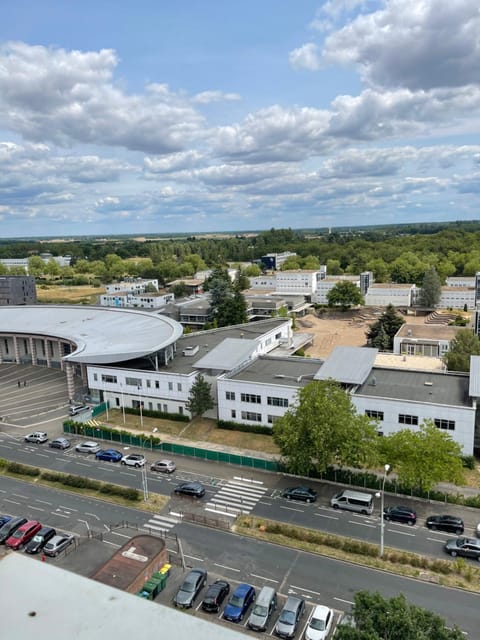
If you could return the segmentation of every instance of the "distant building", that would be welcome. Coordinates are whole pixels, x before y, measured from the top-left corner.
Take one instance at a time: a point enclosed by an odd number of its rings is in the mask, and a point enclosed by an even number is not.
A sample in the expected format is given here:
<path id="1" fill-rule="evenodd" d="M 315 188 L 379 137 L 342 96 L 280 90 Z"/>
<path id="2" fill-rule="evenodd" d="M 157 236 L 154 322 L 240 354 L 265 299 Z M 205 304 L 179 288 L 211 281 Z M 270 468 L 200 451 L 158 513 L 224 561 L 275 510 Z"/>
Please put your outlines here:
<path id="1" fill-rule="evenodd" d="M 323 279 L 317 280 L 316 289 L 311 298 L 312 303 L 327 305 L 328 303 L 328 294 L 332 288 L 334 288 L 339 282 L 346 281 L 353 282 L 358 288 L 360 285 L 359 275 L 334 275 L 332 276 L 327 276 Z"/>
<path id="2" fill-rule="evenodd" d="M 157 279 L 128 278 L 122 281 L 109 284 L 105 287 L 106 293 L 110 295 L 121 292 L 123 293 L 142 294 L 148 289 L 154 288 L 157 292 L 159 288 Z"/>
<path id="3" fill-rule="evenodd" d="M 436 324 L 407 324 L 401 326 L 394 338 L 393 350 L 394 354 L 414 356 L 443 357 L 449 349 L 451 341 L 455 338 L 458 332 L 462 327 L 449 326 Z"/>
<path id="4" fill-rule="evenodd" d="M 465 309 L 463 308 L 471 309 L 475 309 L 475 301 L 476 291 L 474 286 L 470 287 L 456 285 L 454 286 L 443 286 L 441 289 L 441 293 L 439 301 L 436 307 L 444 309 Z"/>
<path id="5" fill-rule="evenodd" d="M 255 277 L 249 277 L 250 287 L 253 289 L 276 291 L 276 282 L 277 274 L 268 274 Z"/>
<path id="6" fill-rule="evenodd" d="M 285 251 L 281 253 L 269 253 L 261 257 L 260 259 L 264 269 L 271 270 L 279 270 L 284 263 L 291 257 L 295 257 L 298 255 L 294 252 Z"/>
<path id="7" fill-rule="evenodd" d="M 365 297 L 365 304 L 368 306 L 387 306 L 390 304 L 396 307 L 408 307 L 412 306 L 412 298 L 415 288 L 414 284 L 376 283 L 370 286 Z"/>
<path id="8" fill-rule="evenodd" d="M 28 264 L 29 258 L 0 258 L 0 264 L 2 264 L 8 268 L 23 268 L 28 275 Z M 72 257 L 70 255 L 62 256 L 54 256 L 49 253 L 43 253 L 38 256 L 42 259 L 44 263 L 48 263 L 50 260 L 54 260 L 60 267 L 69 266 L 71 262 Z"/>
<path id="9" fill-rule="evenodd" d="M 184 285 L 188 291 L 189 295 L 203 294 L 203 286 L 204 280 L 195 278 L 187 278 L 183 279 L 177 279 L 166 284 L 169 289 L 177 285 Z"/>
<path id="10" fill-rule="evenodd" d="M 174 293 L 162 294 L 136 293 L 120 292 L 114 294 L 104 294 L 100 296 L 100 305 L 102 306 L 128 308 L 141 308 L 160 309 L 164 307 L 175 300 Z"/>
<path id="11" fill-rule="evenodd" d="M 37 298 L 35 279 L 33 276 L 0 276 L 0 305 L 4 306 L 11 305 L 27 305 L 36 304 Z"/>
<path id="12" fill-rule="evenodd" d="M 317 283 L 320 279 L 320 272 L 317 270 L 287 270 L 285 271 L 279 271 L 276 275 L 276 292 L 281 294 L 286 293 L 301 294 L 305 296 L 310 297 L 314 294 L 317 288 Z"/>
<path id="13" fill-rule="evenodd" d="M 372 271 L 365 271 L 360 274 L 360 280 L 359 284 L 362 295 L 365 296 L 369 288 L 374 282 L 374 277 Z"/>

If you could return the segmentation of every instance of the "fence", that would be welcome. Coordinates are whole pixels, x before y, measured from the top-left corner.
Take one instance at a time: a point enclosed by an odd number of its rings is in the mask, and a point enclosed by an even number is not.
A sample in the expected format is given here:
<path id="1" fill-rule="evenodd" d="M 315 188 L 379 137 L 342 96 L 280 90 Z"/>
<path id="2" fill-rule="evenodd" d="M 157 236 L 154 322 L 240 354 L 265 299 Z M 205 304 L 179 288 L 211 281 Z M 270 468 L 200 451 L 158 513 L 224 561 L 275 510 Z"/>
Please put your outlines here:
<path id="1" fill-rule="evenodd" d="M 163 442 L 159 447 L 162 451 L 178 455 L 188 456 L 209 461 L 220 462 L 256 469 L 268 471 L 280 471 L 280 466 L 277 461 L 269 460 L 225 452 L 205 449 L 189 446 Z"/>
<path id="2" fill-rule="evenodd" d="M 140 448 L 154 450 L 162 450 L 161 445 L 156 438 L 150 437 L 146 437 L 142 435 L 134 435 L 127 432 L 122 432 L 99 426 L 92 426 L 84 423 L 68 422 L 63 422 L 63 429 L 64 433 L 83 436 L 95 439 L 100 439 Z"/>

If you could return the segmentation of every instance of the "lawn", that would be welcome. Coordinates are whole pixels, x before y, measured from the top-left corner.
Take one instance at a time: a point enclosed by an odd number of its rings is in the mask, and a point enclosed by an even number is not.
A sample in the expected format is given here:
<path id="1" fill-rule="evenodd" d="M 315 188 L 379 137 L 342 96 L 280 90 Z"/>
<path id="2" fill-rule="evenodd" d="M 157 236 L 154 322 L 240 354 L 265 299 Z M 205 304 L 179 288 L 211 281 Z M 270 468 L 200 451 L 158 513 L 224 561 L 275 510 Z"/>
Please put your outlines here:
<path id="1" fill-rule="evenodd" d="M 42 285 L 37 288 L 37 297 L 38 303 L 55 304 L 89 304 L 98 303 L 98 296 L 105 292 L 104 287 L 82 286 L 45 285 Z"/>

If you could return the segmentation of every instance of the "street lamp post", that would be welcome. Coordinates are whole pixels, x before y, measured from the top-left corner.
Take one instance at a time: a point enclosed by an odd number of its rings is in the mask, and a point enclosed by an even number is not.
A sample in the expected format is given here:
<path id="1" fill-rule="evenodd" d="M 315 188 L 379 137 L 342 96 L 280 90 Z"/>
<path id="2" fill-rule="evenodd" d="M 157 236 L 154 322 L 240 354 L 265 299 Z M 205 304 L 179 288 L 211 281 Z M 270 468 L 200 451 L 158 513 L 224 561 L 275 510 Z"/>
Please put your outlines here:
<path id="1" fill-rule="evenodd" d="M 143 419 L 142 402 L 141 387 L 140 384 L 137 388 L 137 389 L 139 393 L 139 401 L 140 419 L 141 426 L 143 429 Z"/>
<path id="2" fill-rule="evenodd" d="M 106 415 L 107 422 L 109 420 L 108 405 L 108 401 L 106 398 L 106 385 L 104 380 L 103 383 L 103 401 L 105 405 Z"/>
<path id="3" fill-rule="evenodd" d="M 123 385 L 122 383 L 120 384 L 121 388 L 122 407 L 123 421 L 124 426 L 126 421 L 125 418 L 125 407 L 124 398 Z"/>
<path id="4" fill-rule="evenodd" d="M 385 526 L 384 511 L 384 499 L 386 476 L 390 469 L 390 465 L 385 463 L 384 468 L 384 472 L 382 482 L 382 488 L 380 496 L 381 498 L 381 522 L 380 527 L 381 531 L 380 548 L 380 558 L 383 558 L 384 552 L 384 530 Z"/>

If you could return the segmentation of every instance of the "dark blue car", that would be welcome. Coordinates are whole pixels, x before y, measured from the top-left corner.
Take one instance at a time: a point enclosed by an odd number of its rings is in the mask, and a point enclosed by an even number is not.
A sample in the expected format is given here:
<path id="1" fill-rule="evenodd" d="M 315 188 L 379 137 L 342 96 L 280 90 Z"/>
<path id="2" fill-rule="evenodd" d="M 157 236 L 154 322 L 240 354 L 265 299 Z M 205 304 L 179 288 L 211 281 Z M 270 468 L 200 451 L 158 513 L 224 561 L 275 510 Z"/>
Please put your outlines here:
<path id="1" fill-rule="evenodd" d="M 235 590 L 231 596 L 224 610 L 223 617 L 227 620 L 234 622 L 241 622 L 249 607 L 254 601 L 256 593 L 254 588 L 250 585 L 242 583 Z"/>
<path id="2" fill-rule="evenodd" d="M 8 522 L 12 519 L 12 516 L 8 515 L 0 515 L 0 527 L 2 526 Z"/>
<path id="3" fill-rule="evenodd" d="M 112 462 L 119 462 L 123 457 L 122 453 L 116 450 L 112 449 L 99 450 L 95 455 L 96 459 L 101 460 Z"/>

